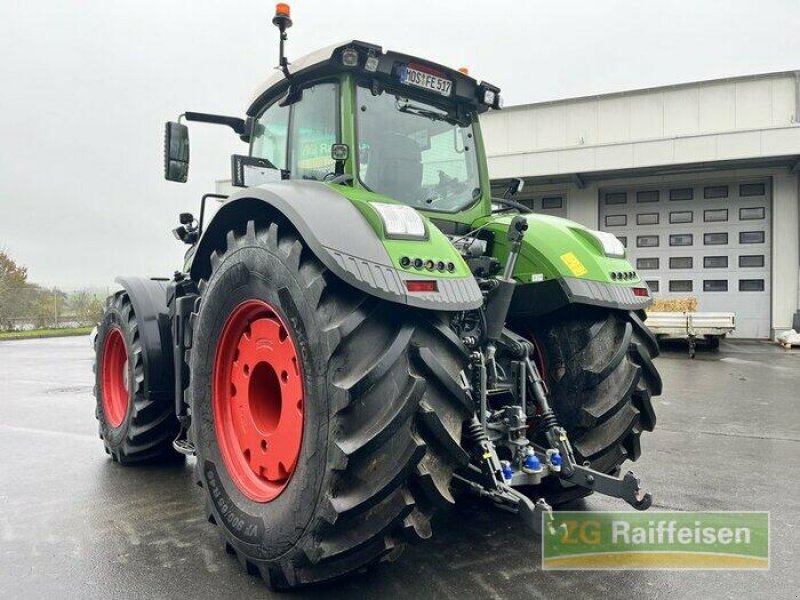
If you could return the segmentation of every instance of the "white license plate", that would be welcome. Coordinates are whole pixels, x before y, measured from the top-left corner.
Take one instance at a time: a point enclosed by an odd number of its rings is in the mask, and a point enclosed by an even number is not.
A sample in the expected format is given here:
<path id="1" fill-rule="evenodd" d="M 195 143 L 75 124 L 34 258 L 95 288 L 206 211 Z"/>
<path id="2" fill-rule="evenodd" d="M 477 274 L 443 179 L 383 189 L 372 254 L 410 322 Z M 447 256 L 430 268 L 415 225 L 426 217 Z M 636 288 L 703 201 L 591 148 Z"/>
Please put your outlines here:
<path id="1" fill-rule="evenodd" d="M 450 96 L 452 89 L 452 81 L 411 67 L 406 67 L 400 71 L 400 81 L 405 84 L 429 90 L 444 96 Z"/>

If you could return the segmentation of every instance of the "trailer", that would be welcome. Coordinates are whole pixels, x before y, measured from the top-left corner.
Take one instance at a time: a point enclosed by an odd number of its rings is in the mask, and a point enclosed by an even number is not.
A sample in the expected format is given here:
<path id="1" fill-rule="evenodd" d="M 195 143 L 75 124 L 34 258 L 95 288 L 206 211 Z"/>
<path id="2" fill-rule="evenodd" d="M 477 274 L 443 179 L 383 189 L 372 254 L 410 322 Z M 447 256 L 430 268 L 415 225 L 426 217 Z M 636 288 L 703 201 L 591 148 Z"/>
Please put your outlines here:
<path id="1" fill-rule="evenodd" d="M 648 312 L 648 328 L 660 339 L 664 338 L 673 339 L 687 339 L 690 358 L 694 358 L 698 338 L 704 339 L 710 348 L 718 348 L 720 339 L 735 330 L 735 313 L 729 312 Z"/>

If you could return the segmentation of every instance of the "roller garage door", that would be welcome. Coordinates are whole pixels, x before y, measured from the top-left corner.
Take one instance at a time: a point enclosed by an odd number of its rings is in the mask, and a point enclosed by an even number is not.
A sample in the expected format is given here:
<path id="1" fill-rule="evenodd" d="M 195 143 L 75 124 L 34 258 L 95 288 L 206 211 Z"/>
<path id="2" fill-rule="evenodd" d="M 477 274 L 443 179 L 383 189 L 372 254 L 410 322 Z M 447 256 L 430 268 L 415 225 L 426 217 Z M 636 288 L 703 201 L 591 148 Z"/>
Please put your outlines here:
<path id="1" fill-rule="evenodd" d="M 523 191 L 517 200 L 533 209 L 533 211 L 540 214 L 545 214 L 565 218 L 567 217 L 566 194 L 560 193 L 538 194 L 526 196 Z"/>
<path id="2" fill-rule="evenodd" d="M 769 180 L 749 180 L 697 185 L 681 185 L 603 189 L 600 194 L 600 228 L 618 236 L 627 247 L 629 259 L 657 298 L 697 297 L 700 311 L 727 311 L 736 313 L 736 337 L 765 338 L 770 337 L 770 307 L 771 193 Z"/>

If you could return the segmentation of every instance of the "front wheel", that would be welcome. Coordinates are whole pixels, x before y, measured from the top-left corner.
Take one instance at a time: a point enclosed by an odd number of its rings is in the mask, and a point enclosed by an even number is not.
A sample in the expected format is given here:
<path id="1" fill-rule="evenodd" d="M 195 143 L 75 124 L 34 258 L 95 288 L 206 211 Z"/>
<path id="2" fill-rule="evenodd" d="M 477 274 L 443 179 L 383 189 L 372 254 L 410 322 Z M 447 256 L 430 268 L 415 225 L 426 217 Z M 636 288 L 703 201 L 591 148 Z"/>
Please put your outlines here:
<path id="1" fill-rule="evenodd" d="M 100 323 L 95 341 L 95 381 L 96 415 L 99 426 L 99 434 L 104 444 L 106 452 L 114 461 L 124 465 L 147 463 L 180 462 L 184 456 L 174 451 L 172 445 L 179 428 L 172 402 L 156 401 L 146 398 L 144 383 L 147 375 L 139 329 L 139 321 L 127 292 L 120 291 L 110 298 Z"/>
<path id="2" fill-rule="evenodd" d="M 635 460 L 641 455 L 640 438 L 642 431 L 652 431 L 657 422 L 651 398 L 661 393 L 662 381 L 653 361 L 659 352 L 657 341 L 644 324 L 645 314 L 641 312 L 628 312 L 586 306 L 572 305 L 538 320 L 514 324 L 515 329 L 533 341 L 539 356 L 544 378 L 549 389 L 549 401 L 560 423 L 567 431 L 577 459 L 581 463 L 589 462 L 593 469 L 607 473 L 618 473 L 625 460 Z M 539 495 L 543 493 L 551 504 L 562 504 L 592 492 L 580 487 L 565 488 L 557 481 L 549 482 L 534 492 Z M 542 432 L 532 431 L 530 435 L 541 440 Z"/>

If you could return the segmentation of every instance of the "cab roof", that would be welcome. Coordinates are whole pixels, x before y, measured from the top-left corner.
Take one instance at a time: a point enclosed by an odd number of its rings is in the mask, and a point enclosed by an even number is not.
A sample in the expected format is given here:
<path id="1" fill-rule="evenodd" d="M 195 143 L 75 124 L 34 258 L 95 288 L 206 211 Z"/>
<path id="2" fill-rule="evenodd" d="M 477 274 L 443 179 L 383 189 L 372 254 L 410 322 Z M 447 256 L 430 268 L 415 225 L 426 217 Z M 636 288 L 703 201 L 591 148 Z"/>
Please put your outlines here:
<path id="1" fill-rule="evenodd" d="M 392 51 L 385 51 L 379 45 L 352 39 L 325 47 L 291 61 L 288 66 L 290 78 L 286 78 L 281 70 L 276 68 L 276 72 L 257 88 L 247 112 L 248 116 L 255 116 L 263 106 L 272 102 L 292 87 L 302 87 L 306 82 L 345 72 L 352 72 L 361 79 L 395 88 L 401 85 L 398 74 L 399 70 L 410 65 L 453 82 L 450 95 L 446 97 L 439 93 L 405 85 L 413 95 L 427 97 L 433 104 L 466 104 L 478 112 L 501 107 L 499 88 L 486 82 L 479 81 L 459 71 L 431 61 Z M 355 51 L 358 57 L 356 65 L 346 65 L 343 61 L 343 53 L 347 50 Z M 367 68 L 367 61 L 370 57 L 377 60 L 369 62 L 372 69 Z"/>

